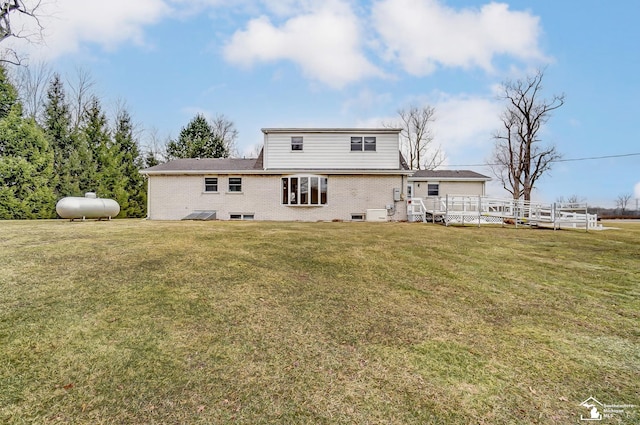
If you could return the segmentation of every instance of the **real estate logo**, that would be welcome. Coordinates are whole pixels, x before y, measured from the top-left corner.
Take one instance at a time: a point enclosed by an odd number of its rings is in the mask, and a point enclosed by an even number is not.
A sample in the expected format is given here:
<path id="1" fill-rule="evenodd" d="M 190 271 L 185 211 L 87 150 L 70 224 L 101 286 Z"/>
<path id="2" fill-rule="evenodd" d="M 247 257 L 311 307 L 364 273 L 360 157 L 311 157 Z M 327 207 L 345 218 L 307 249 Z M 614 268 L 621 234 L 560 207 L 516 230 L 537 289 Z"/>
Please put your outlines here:
<path id="1" fill-rule="evenodd" d="M 632 414 L 631 410 L 637 408 L 637 406 L 632 404 L 605 404 L 600 402 L 592 396 L 591 396 L 579 404 L 579 406 L 588 410 L 579 416 L 581 421 L 601 421 L 604 419 L 613 418 L 617 416 L 624 416 L 628 417 Z"/>
<path id="2" fill-rule="evenodd" d="M 603 416 L 600 410 L 604 406 L 600 402 L 593 397 L 590 397 L 579 405 L 589 410 L 589 414 L 586 418 L 582 414 L 579 418 L 583 421 L 598 421 L 602 420 Z"/>

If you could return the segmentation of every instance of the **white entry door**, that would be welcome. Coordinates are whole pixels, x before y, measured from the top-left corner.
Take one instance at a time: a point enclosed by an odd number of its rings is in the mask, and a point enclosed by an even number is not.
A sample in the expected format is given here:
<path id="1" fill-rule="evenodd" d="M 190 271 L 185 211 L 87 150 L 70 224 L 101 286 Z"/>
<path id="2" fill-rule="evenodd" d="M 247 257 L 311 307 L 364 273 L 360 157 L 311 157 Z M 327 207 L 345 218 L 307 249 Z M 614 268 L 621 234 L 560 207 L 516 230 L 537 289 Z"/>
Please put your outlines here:
<path id="1" fill-rule="evenodd" d="M 408 183 L 407 188 L 407 199 L 409 199 L 413 197 L 414 195 L 414 184 L 412 183 Z"/>

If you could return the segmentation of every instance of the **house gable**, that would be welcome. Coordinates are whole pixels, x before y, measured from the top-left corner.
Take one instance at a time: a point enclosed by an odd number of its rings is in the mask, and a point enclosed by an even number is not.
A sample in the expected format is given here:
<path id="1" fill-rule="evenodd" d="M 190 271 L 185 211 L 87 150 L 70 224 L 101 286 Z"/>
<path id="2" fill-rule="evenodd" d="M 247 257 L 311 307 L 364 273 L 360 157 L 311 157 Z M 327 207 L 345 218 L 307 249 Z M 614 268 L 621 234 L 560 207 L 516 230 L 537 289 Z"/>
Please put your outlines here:
<path id="1" fill-rule="evenodd" d="M 399 137 L 400 129 L 310 129 L 288 128 L 266 128 L 262 130 L 264 137 L 264 156 L 263 165 L 265 170 L 398 170 L 403 169 L 399 155 Z"/>

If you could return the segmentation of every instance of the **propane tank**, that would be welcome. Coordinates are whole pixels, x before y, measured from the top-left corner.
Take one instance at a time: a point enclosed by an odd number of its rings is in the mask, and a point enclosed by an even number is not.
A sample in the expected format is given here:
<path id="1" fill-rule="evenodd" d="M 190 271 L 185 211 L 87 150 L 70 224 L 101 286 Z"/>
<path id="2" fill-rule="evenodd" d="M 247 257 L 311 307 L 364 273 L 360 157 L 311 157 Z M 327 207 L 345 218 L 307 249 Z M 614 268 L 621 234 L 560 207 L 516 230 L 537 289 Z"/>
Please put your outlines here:
<path id="1" fill-rule="evenodd" d="M 87 192 L 84 197 L 66 197 L 60 200 L 56 205 L 56 211 L 61 218 L 70 219 L 88 219 L 86 218 L 100 219 L 105 218 L 110 219 L 118 215 L 120 211 L 120 206 L 115 200 L 99 198 L 92 192 Z"/>

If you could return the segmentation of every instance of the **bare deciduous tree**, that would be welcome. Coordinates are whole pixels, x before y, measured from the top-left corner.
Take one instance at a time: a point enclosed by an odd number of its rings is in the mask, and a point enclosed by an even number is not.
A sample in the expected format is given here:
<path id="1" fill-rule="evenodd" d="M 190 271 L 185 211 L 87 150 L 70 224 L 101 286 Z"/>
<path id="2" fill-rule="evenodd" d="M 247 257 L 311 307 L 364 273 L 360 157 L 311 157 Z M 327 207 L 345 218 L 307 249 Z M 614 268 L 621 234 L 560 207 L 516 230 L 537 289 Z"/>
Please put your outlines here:
<path id="1" fill-rule="evenodd" d="M 584 203 L 587 199 L 574 194 L 569 196 L 569 197 L 565 199 L 564 196 L 561 196 L 556 199 L 557 204 L 558 203 L 565 204 L 577 204 Z"/>
<path id="2" fill-rule="evenodd" d="M 427 105 L 420 107 L 411 104 L 408 108 L 398 110 L 399 121 L 394 123 L 384 124 L 387 127 L 396 127 L 403 130 L 400 134 L 401 140 L 401 151 L 406 158 L 410 169 L 434 169 L 444 162 L 444 156 L 440 147 L 435 148 L 433 142 L 434 138 L 431 125 L 435 120 L 435 108 L 431 106 Z"/>
<path id="3" fill-rule="evenodd" d="M 37 12 L 42 3 L 42 0 L 0 0 L 0 43 L 9 38 L 20 38 L 30 40 L 38 39 L 41 37 L 42 27 Z M 14 49 L 6 48 L 0 54 L 0 63 L 3 62 L 18 65 L 22 64 L 22 59 Z M 20 23 L 21 17 L 25 17 L 34 22 L 36 26 L 36 31 L 28 30 L 26 25 L 23 25 L 24 21 Z M 18 26 L 14 25 L 14 20 L 17 16 Z"/>
<path id="4" fill-rule="evenodd" d="M 38 63 L 23 67 L 17 67 L 15 72 L 16 86 L 23 105 L 25 115 L 34 119 L 38 119 L 41 114 L 48 86 L 53 75 L 52 67 L 44 62 L 38 62 Z"/>
<path id="5" fill-rule="evenodd" d="M 224 142 L 231 157 L 237 157 L 239 154 L 236 143 L 238 135 L 238 132 L 233 122 L 226 118 L 223 114 L 220 114 L 215 116 L 211 122 L 211 126 L 213 130 L 213 134 Z"/>
<path id="6" fill-rule="evenodd" d="M 158 128 L 153 127 L 145 132 L 145 142 L 142 147 L 145 164 L 146 167 L 154 166 L 167 161 L 168 160 L 168 156 L 166 152 L 166 147 L 171 139 L 170 136 L 160 137 Z"/>
<path id="7" fill-rule="evenodd" d="M 624 214 L 628 205 L 629 201 L 633 198 L 632 194 L 628 193 L 624 194 L 620 194 L 616 199 L 616 207 L 620 209 L 621 214 Z"/>
<path id="8" fill-rule="evenodd" d="M 511 193 L 514 199 L 530 200 L 532 191 L 538 179 L 551 169 L 552 163 L 561 157 L 554 145 L 542 146 L 539 132 L 550 117 L 552 112 L 562 106 L 565 98 L 564 94 L 554 95 L 549 99 L 542 98 L 542 81 L 545 73 L 540 69 L 535 75 L 529 76 L 522 80 L 503 82 L 499 98 L 505 102 L 506 106 L 501 118 L 503 127 L 494 134 L 496 141 L 493 155 L 492 166 L 494 174 L 498 177 L 507 191 Z"/>
<path id="9" fill-rule="evenodd" d="M 76 130 L 78 129 L 83 118 L 83 116 L 87 106 L 95 96 L 92 92 L 95 82 L 95 81 L 88 70 L 81 68 L 76 68 L 76 75 L 74 81 L 68 81 L 70 87 L 71 95 L 72 127 Z"/>

